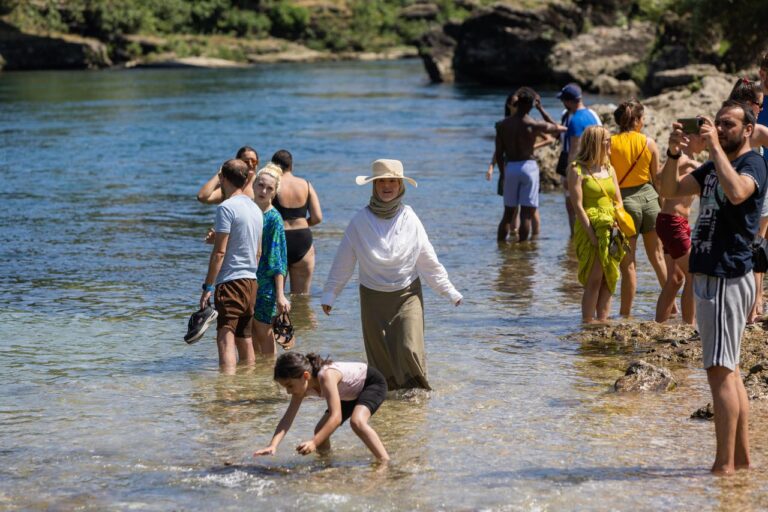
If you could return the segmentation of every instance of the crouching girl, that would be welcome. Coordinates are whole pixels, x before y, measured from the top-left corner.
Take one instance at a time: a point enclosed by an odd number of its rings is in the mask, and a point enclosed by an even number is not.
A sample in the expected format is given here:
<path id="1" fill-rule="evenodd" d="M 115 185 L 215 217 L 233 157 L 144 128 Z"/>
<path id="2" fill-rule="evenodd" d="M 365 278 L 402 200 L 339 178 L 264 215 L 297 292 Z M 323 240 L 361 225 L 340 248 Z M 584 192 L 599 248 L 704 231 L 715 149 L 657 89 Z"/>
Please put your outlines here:
<path id="1" fill-rule="evenodd" d="M 269 446 L 255 452 L 255 456 L 272 455 L 290 428 L 304 398 L 308 396 L 325 397 L 328 408 L 316 426 L 313 438 L 298 445 L 296 449 L 302 456 L 317 451 L 326 451 L 330 449 L 330 436 L 348 418 L 352 429 L 378 460 L 384 461 L 389 460 L 388 454 L 377 434 L 367 422 L 377 410 L 386 397 L 387 387 L 386 382 L 380 372 L 364 363 L 334 362 L 329 359 L 322 359 L 318 354 L 303 354 L 291 352 L 283 354 L 277 359 L 274 370 L 274 378 L 291 396 L 291 401 L 277 427 Z"/>

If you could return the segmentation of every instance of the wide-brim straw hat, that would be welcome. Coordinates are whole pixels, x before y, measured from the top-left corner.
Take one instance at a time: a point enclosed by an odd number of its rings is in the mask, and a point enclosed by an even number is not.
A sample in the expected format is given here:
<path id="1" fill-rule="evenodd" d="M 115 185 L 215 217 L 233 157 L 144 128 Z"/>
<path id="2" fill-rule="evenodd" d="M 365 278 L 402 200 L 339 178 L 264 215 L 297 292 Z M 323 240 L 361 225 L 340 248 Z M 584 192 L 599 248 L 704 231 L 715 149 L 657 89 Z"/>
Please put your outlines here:
<path id="1" fill-rule="evenodd" d="M 372 163 L 373 176 L 356 176 L 356 183 L 359 185 L 364 185 L 378 179 L 383 179 L 392 178 L 405 180 L 415 187 L 418 186 L 416 181 L 409 177 L 404 176 L 403 164 L 400 160 L 380 159 Z"/>

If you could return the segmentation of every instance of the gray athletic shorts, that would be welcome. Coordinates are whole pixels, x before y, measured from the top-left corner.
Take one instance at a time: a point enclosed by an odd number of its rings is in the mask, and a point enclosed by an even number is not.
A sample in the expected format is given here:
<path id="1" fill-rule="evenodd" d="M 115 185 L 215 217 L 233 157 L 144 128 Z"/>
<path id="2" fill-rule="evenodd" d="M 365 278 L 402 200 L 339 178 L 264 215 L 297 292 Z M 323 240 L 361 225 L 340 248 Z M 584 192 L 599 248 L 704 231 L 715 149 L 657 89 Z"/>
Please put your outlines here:
<path id="1" fill-rule="evenodd" d="M 755 298 L 755 284 L 752 271 L 738 278 L 723 278 L 694 273 L 693 290 L 695 301 L 697 323 L 702 342 L 704 367 L 722 366 L 734 371 L 739 366 L 741 339 L 745 329 L 747 318 Z"/>

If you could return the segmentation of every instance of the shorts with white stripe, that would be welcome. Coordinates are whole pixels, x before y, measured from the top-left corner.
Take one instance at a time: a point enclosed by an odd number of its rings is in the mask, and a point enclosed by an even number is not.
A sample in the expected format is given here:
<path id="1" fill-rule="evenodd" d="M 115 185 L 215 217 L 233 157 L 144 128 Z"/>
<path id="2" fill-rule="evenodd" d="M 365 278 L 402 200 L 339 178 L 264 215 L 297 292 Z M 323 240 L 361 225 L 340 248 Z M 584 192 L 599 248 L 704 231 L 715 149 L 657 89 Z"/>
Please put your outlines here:
<path id="1" fill-rule="evenodd" d="M 739 364 L 741 339 L 745 329 L 747 318 L 755 298 L 755 283 L 752 271 L 747 274 L 736 278 L 715 277 L 701 274 L 694 274 L 693 289 L 695 300 L 697 325 L 702 341 L 704 368 L 722 366 L 734 371 Z"/>

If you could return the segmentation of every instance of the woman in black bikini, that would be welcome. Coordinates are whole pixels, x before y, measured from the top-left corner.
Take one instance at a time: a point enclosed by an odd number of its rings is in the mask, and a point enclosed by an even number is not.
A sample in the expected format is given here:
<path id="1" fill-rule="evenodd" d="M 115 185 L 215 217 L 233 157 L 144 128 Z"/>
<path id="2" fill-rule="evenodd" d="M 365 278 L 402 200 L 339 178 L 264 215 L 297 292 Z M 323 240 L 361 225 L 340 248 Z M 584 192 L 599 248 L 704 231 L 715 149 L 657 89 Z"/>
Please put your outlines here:
<path id="1" fill-rule="evenodd" d="M 320 223 L 322 219 L 322 213 L 319 200 L 315 191 L 311 184 L 306 180 L 293 175 L 293 162 L 291 153 L 286 150 L 278 150 L 270 160 L 284 171 L 279 192 L 273 200 L 273 205 L 283 217 L 287 247 L 287 256 L 290 286 L 290 293 L 303 294 L 309 293 L 315 261 L 315 254 L 312 235 L 310 227 Z"/>

